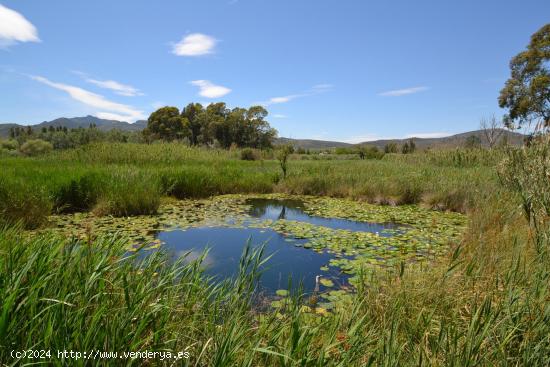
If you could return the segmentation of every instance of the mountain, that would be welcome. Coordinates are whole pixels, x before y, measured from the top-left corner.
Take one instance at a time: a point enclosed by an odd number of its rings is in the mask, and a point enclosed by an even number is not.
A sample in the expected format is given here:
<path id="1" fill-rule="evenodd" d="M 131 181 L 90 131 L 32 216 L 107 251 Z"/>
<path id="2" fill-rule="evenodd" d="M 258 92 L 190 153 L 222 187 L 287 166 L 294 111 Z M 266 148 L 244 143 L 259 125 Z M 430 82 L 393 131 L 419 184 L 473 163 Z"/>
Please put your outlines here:
<path id="1" fill-rule="evenodd" d="M 88 128 L 91 124 L 95 124 L 98 129 L 106 131 L 114 129 L 118 129 L 126 131 L 139 131 L 144 129 L 147 125 L 147 120 L 141 120 L 131 123 L 120 121 L 103 119 L 93 116 L 86 116 L 84 117 L 64 118 L 64 117 L 49 121 L 45 121 L 31 126 L 33 130 L 40 130 L 44 127 L 49 128 L 50 126 L 57 127 L 66 127 L 69 129 L 84 128 Z M 16 127 L 27 128 L 23 125 L 13 124 L 0 124 L 0 136 L 8 136 L 11 128 Z"/>
<path id="2" fill-rule="evenodd" d="M 418 138 L 414 137 L 405 139 L 384 139 L 353 144 L 340 142 L 303 139 L 277 138 L 275 145 L 290 144 L 297 148 L 312 149 L 326 149 L 344 147 L 351 147 L 361 145 L 374 146 L 382 150 L 387 144 L 394 143 L 400 146 L 411 139 L 415 142 L 417 149 L 421 150 L 429 148 L 454 148 L 464 146 L 466 142 L 471 136 L 475 136 L 479 138 L 483 146 L 489 146 L 483 130 L 478 130 L 437 138 Z M 516 145 L 522 145 L 525 136 L 522 134 L 502 129 L 501 132 L 501 138 L 505 136 L 509 144 Z"/>
<path id="3" fill-rule="evenodd" d="M 113 129 L 119 129 L 125 131 L 142 131 L 147 125 L 147 120 L 141 120 L 131 123 L 121 121 L 102 119 L 92 116 L 84 116 L 86 117 L 60 118 L 50 121 L 45 121 L 35 125 L 31 125 L 34 130 L 40 130 L 44 127 L 66 127 L 70 129 L 77 128 L 88 128 L 91 124 L 95 124 L 98 129 L 106 131 Z M 345 147 L 352 147 L 358 145 L 362 145 L 375 146 L 382 150 L 386 144 L 394 143 L 400 146 L 410 139 L 388 139 L 364 142 L 357 144 L 353 144 L 342 142 L 307 139 L 294 139 L 281 137 L 276 139 L 275 145 L 292 144 L 294 147 L 308 149 L 327 149 Z M 416 145 L 417 149 L 436 148 L 453 148 L 465 145 L 468 138 L 472 136 L 477 136 L 480 140 L 483 146 L 488 146 L 483 130 L 476 130 L 446 137 L 436 138 L 412 138 Z M 502 136 L 506 136 L 509 143 L 513 145 L 521 145 L 525 136 L 522 134 L 506 130 L 502 130 Z M 27 128 L 26 126 L 15 124 L 0 124 L 0 137 L 8 137 L 10 128 L 15 127 Z"/>
<path id="4" fill-rule="evenodd" d="M 294 139 L 281 137 L 276 139 L 275 145 L 282 145 L 289 144 L 293 146 L 298 148 L 311 149 L 326 149 L 342 147 L 353 147 L 353 144 L 342 142 L 328 141 L 308 139 Z"/>
<path id="5" fill-rule="evenodd" d="M 393 143 L 397 144 L 399 146 L 412 139 L 418 149 L 435 148 L 454 148 L 465 145 L 468 139 L 472 136 L 476 136 L 481 142 L 482 146 L 488 146 L 488 142 L 485 136 L 484 131 L 480 130 L 472 131 L 439 138 L 418 138 L 414 137 L 405 139 L 390 139 L 371 141 L 361 143 L 358 145 L 366 145 L 375 146 L 380 149 L 383 149 L 386 144 Z M 500 139 L 506 137 L 510 145 L 522 145 L 525 136 L 522 134 L 514 132 L 508 130 L 500 129 L 501 134 Z"/>

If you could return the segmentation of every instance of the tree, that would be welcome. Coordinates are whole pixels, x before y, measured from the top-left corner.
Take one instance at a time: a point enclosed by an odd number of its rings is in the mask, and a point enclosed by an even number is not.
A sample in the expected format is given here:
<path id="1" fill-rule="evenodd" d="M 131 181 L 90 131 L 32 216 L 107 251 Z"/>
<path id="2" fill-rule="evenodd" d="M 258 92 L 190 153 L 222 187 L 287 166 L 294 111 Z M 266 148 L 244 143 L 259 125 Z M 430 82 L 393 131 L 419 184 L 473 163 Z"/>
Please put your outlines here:
<path id="1" fill-rule="evenodd" d="M 145 135 L 151 135 L 154 137 L 165 140 L 170 141 L 190 136 L 189 121 L 180 115 L 178 108 L 165 106 L 152 113 L 148 119 L 147 129 L 143 130 Z"/>
<path id="2" fill-rule="evenodd" d="M 501 108 L 508 108 L 509 112 L 505 120 L 508 127 L 514 127 L 514 122 L 517 121 L 518 127 L 535 122 L 537 126 L 545 128 L 550 127 L 550 72 L 548 68 L 550 64 L 550 24 L 547 24 L 531 36 L 531 40 L 526 50 L 515 56 L 510 62 L 511 76 L 500 93 L 499 104 Z"/>
<path id="3" fill-rule="evenodd" d="M 201 115 L 204 110 L 203 106 L 199 103 L 190 103 L 182 109 L 181 116 L 185 118 L 189 121 L 190 139 L 191 145 L 198 145 L 203 125 L 207 119 L 201 119 Z"/>
<path id="4" fill-rule="evenodd" d="M 409 139 L 402 147 L 402 154 L 407 154 L 414 153 L 415 149 L 416 151 L 416 146 L 413 140 L 411 139 Z"/>
<path id="5" fill-rule="evenodd" d="M 492 149 L 501 137 L 504 131 L 501 127 L 501 125 L 498 121 L 494 115 L 490 119 L 482 118 L 480 122 L 480 128 L 488 144 L 490 149 Z"/>
<path id="6" fill-rule="evenodd" d="M 279 148 L 279 150 L 277 154 L 277 158 L 279 162 L 281 169 L 283 173 L 283 179 L 286 178 L 287 172 L 287 165 L 288 157 L 293 153 L 294 149 L 292 145 L 288 144 L 283 146 Z"/>
<path id="7" fill-rule="evenodd" d="M 391 142 L 393 143 L 389 143 L 384 146 L 384 152 L 387 153 L 397 153 L 398 149 L 396 143 Z"/>

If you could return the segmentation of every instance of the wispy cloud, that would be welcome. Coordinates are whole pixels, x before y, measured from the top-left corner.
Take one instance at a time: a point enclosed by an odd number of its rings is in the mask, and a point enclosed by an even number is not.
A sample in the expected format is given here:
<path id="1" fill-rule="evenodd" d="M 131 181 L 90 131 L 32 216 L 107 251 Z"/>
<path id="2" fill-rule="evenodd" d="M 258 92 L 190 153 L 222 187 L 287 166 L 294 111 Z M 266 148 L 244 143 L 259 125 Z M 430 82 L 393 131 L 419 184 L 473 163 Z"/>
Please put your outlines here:
<path id="1" fill-rule="evenodd" d="M 37 31 L 34 25 L 30 22 L 21 14 L 0 4 L 0 48 L 4 48 L 19 42 L 40 42 Z"/>
<path id="2" fill-rule="evenodd" d="M 322 93 L 329 91 L 334 87 L 330 84 L 319 84 L 312 87 L 308 90 L 304 92 L 300 93 L 287 95 L 283 96 L 273 97 L 266 101 L 256 102 L 255 104 L 266 106 L 277 104 L 286 103 L 295 99 L 300 98 L 316 95 Z"/>
<path id="3" fill-rule="evenodd" d="M 274 118 L 281 119 L 287 118 L 287 116 L 283 114 L 274 114 L 272 115 Z"/>
<path id="4" fill-rule="evenodd" d="M 111 101 L 102 96 L 78 87 L 51 81 L 41 76 L 30 75 L 30 78 L 51 87 L 68 93 L 71 98 L 84 104 L 104 111 L 97 112 L 96 116 L 102 118 L 133 122 L 134 121 L 145 118 L 144 112 L 131 106 Z"/>
<path id="5" fill-rule="evenodd" d="M 198 56 L 213 53 L 217 42 L 215 38 L 204 34 L 198 33 L 194 33 L 186 36 L 178 43 L 174 44 L 172 52 L 176 55 L 181 56 Z"/>
<path id="6" fill-rule="evenodd" d="M 417 86 L 419 87 L 414 87 L 388 91 L 379 93 L 380 96 L 386 96 L 395 97 L 413 94 L 425 91 L 429 89 L 429 87 L 423 86 Z"/>
<path id="7" fill-rule="evenodd" d="M 112 80 L 98 80 L 90 77 L 85 73 L 78 71 L 72 71 L 76 74 L 83 78 L 87 82 L 95 85 L 99 87 L 104 89 L 108 89 L 119 95 L 126 96 L 140 96 L 145 95 L 136 88 L 132 86 L 128 85 Z"/>
<path id="8" fill-rule="evenodd" d="M 196 80 L 189 82 L 193 85 L 199 87 L 199 95 L 203 97 L 210 98 L 218 98 L 226 95 L 232 91 L 226 87 L 214 84 L 207 80 Z"/>

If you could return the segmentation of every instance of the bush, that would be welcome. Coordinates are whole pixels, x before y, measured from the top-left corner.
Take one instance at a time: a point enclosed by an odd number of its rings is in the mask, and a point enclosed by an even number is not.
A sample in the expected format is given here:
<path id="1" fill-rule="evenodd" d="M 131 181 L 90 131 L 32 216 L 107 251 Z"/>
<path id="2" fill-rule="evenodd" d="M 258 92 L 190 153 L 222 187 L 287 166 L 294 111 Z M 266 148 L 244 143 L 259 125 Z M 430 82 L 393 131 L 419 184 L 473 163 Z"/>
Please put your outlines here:
<path id="1" fill-rule="evenodd" d="M 37 156 L 45 154 L 51 152 L 53 148 L 52 144 L 46 141 L 39 139 L 32 139 L 24 143 L 20 148 L 21 153 L 27 156 Z"/>
<path id="2" fill-rule="evenodd" d="M 240 153 L 241 160 L 244 160 L 253 161 L 257 159 L 256 155 L 253 149 L 249 148 L 246 148 L 241 150 L 241 155 Z"/>
<path id="3" fill-rule="evenodd" d="M 17 150 L 18 146 L 18 144 L 16 140 L 10 139 L 12 140 L 4 140 L 0 141 L 0 148 L 10 151 L 15 150 Z"/>

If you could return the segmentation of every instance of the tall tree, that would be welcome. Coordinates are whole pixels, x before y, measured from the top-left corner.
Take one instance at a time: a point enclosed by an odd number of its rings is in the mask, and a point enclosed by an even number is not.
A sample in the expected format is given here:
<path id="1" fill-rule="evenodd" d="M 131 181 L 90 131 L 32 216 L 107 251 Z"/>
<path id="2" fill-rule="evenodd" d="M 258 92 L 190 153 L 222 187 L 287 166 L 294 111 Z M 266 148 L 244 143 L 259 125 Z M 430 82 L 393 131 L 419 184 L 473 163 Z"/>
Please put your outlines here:
<path id="1" fill-rule="evenodd" d="M 509 113 L 505 121 L 509 127 L 513 127 L 515 121 L 520 126 L 534 122 L 539 126 L 546 128 L 550 127 L 550 73 L 549 69 L 550 61 L 550 24 L 547 24 L 533 34 L 527 49 L 514 57 L 510 62 L 511 76 L 500 93 L 499 104 L 501 108 L 508 108 Z"/>
<path id="2" fill-rule="evenodd" d="M 165 106 L 152 113 L 148 119 L 148 125 L 144 132 L 145 135 L 151 135 L 156 138 L 170 141 L 190 136 L 189 122 L 186 118 L 181 116 L 178 108 Z"/>
<path id="3" fill-rule="evenodd" d="M 201 133 L 202 125 L 206 120 L 200 117 L 204 110 L 203 106 L 199 103 L 190 103 L 185 107 L 184 107 L 180 115 L 185 118 L 189 121 L 190 137 L 190 141 L 191 145 L 197 145 L 199 142 Z"/>

